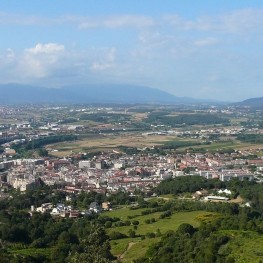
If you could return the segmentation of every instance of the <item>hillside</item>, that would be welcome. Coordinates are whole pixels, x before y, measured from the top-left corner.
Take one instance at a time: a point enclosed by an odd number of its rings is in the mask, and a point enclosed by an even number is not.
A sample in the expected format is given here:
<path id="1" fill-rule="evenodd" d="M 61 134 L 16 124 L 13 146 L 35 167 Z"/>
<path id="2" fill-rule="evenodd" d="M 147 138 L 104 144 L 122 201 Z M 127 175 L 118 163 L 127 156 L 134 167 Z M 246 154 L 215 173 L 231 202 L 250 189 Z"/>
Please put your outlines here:
<path id="1" fill-rule="evenodd" d="M 238 105 L 243 106 L 248 106 L 254 108 L 263 108 L 263 97 L 258 97 L 260 98 L 251 98 L 238 103 Z"/>

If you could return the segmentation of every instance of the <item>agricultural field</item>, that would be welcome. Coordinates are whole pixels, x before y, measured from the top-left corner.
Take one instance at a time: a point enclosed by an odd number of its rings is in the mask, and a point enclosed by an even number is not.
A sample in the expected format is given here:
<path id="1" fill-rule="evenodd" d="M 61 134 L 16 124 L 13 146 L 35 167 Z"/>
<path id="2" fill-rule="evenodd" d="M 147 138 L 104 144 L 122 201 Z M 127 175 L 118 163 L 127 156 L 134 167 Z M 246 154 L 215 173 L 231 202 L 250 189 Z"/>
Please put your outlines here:
<path id="1" fill-rule="evenodd" d="M 158 146 L 162 145 L 167 142 L 173 141 L 190 141 L 185 139 L 179 138 L 175 136 L 163 135 L 156 135 L 146 136 L 137 133 L 129 134 L 126 133 L 117 135 L 112 134 L 104 135 L 99 135 L 95 137 L 69 142 L 65 142 L 49 145 L 46 148 L 50 151 L 52 155 L 61 157 L 68 155 L 72 153 L 77 153 L 83 151 L 93 151 L 114 150 L 118 150 L 118 147 L 122 146 L 131 147 L 136 147 L 140 148 Z M 56 152 L 52 152 L 55 148 Z"/>
<path id="2" fill-rule="evenodd" d="M 134 148 L 148 148 L 164 146 L 164 145 L 172 149 L 174 144 L 178 152 L 182 152 L 191 150 L 198 151 L 206 151 L 213 152 L 237 149 L 243 149 L 258 148 L 258 146 L 252 143 L 242 142 L 238 140 L 234 139 L 230 141 L 226 141 L 222 140 L 221 141 L 213 142 L 210 144 L 203 144 L 200 139 L 192 139 L 183 138 L 172 135 L 143 135 L 140 133 L 124 133 L 120 134 L 111 134 L 103 135 L 99 134 L 96 136 L 85 138 L 79 140 L 68 142 L 63 142 L 45 146 L 52 156 L 58 157 L 62 157 L 67 156 L 73 153 L 85 152 L 104 151 L 109 151 L 113 150 L 120 151 L 120 147 L 124 146 Z"/>

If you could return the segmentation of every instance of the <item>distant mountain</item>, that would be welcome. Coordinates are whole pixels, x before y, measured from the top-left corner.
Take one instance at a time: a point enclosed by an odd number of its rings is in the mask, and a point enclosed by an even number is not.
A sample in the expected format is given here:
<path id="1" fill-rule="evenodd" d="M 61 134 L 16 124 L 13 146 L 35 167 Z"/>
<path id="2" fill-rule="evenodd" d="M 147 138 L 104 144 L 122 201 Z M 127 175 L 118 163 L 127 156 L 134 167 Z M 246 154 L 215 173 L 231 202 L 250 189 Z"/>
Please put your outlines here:
<path id="1" fill-rule="evenodd" d="M 2 84 L 0 87 L 0 104 L 11 104 L 34 103 L 56 103 L 60 104 L 65 103 L 139 103 L 153 103 L 176 104 L 200 103 L 199 100 L 188 98 L 180 98 L 166 92 L 160 90 L 142 86 L 128 85 L 78 85 L 66 86 L 59 88 L 50 88 L 17 84 Z"/>
<path id="2" fill-rule="evenodd" d="M 258 97 L 260 98 L 254 98 L 248 99 L 238 103 L 237 104 L 241 106 L 248 106 L 254 108 L 263 108 L 263 97 Z"/>

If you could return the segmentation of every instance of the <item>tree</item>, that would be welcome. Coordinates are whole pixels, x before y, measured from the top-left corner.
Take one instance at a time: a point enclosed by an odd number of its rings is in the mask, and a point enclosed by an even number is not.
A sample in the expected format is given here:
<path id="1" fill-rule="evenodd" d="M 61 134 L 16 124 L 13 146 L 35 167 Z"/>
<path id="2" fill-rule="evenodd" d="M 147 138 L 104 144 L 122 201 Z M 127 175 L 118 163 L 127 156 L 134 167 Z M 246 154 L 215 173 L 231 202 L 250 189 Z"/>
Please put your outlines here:
<path id="1" fill-rule="evenodd" d="M 181 224 L 177 230 L 177 233 L 184 235 L 185 234 L 189 234 L 191 237 L 195 232 L 196 231 L 195 228 L 191 225 L 186 223 L 182 223 L 184 224 Z"/>
<path id="2" fill-rule="evenodd" d="M 106 221 L 105 223 L 105 227 L 108 228 L 112 227 L 112 222 L 110 221 Z"/>
<path id="3" fill-rule="evenodd" d="M 39 148 L 37 151 L 38 155 L 42 157 L 47 157 L 48 156 L 48 152 L 45 148 L 41 147 L 43 148 Z"/>
<path id="4" fill-rule="evenodd" d="M 109 263 L 113 257 L 110 251 L 109 237 L 107 236 L 105 231 L 102 227 L 96 226 L 94 226 L 89 234 L 86 239 L 82 240 L 80 244 L 81 250 L 81 251 L 75 253 L 69 257 L 69 263 L 80 263 L 78 262 L 87 263 Z"/>
<path id="5" fill-rule="evenodd" d="M 128 235 L 129 233 L 129 237 L 134 238 L 136 236 L 136 232 L 134 230 L 130 229 L 129 228 Z"/>

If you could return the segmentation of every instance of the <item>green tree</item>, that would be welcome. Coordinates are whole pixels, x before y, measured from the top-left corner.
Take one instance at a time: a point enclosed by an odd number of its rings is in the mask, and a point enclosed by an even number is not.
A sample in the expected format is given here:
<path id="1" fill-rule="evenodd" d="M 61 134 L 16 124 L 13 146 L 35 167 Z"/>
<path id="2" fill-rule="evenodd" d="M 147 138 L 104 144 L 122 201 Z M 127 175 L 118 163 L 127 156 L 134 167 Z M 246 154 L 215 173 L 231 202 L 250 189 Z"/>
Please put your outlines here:
<path id="1" fill-rule="evenodd" d="M 70 256 L 69 258 L 69 262 L 72 263 L 80 263 L 78 262 L 87 263 L 109 263 L 113 258 L 112 254 L 110 253 L 110 249 L 109 238 L 106 234 L 105 230 L 101 227 L 97 226 L 95 226 L 90 233 L 86 238 L 87 239 L 82 240 L 80 244 L 81 246 L 81 252 L 77 252 Z"/>

